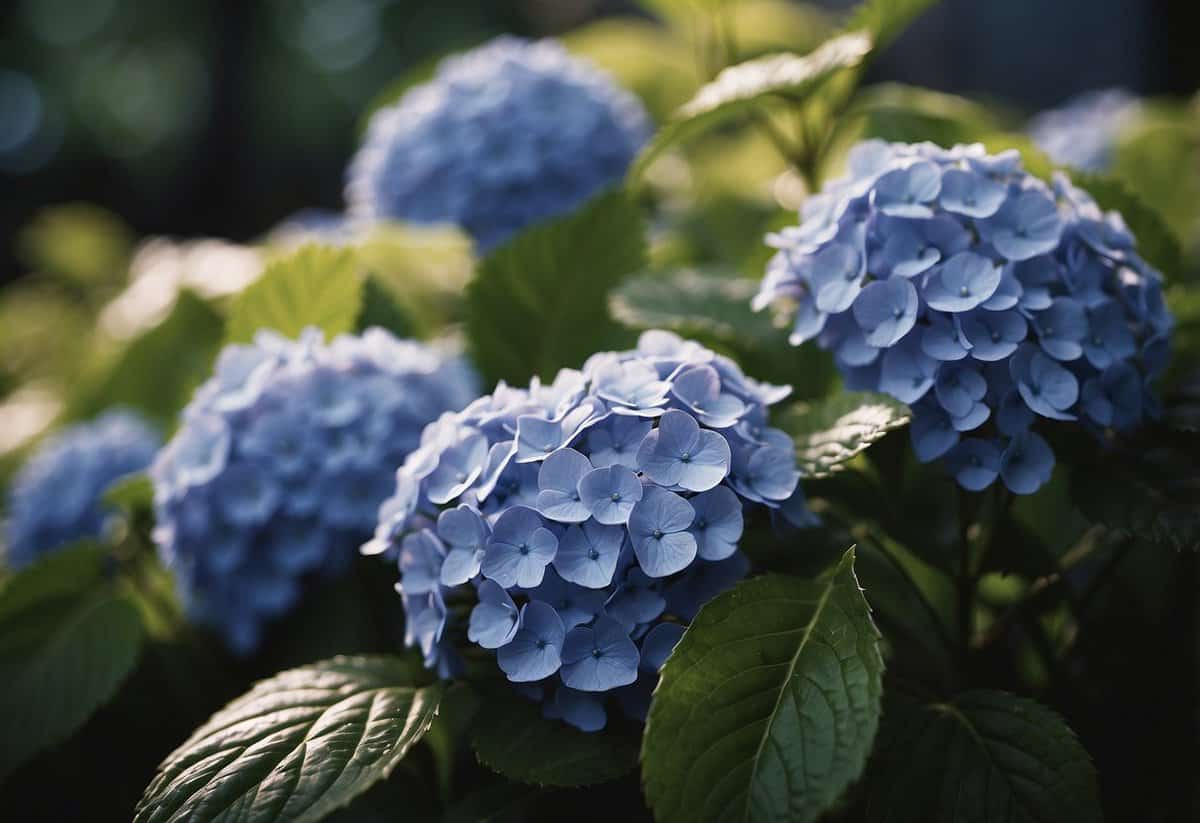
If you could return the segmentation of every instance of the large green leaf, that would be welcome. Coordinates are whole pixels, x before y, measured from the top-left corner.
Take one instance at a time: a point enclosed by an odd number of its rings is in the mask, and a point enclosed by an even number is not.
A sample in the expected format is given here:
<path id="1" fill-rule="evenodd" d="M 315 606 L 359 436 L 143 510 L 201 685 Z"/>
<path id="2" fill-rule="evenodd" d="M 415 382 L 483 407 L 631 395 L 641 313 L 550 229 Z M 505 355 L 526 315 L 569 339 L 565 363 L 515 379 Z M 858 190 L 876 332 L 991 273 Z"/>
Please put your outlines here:
<path id="1" fill-rule="evenodd" d="M 871 51 L 872 39 L 864 32 L 852 32 L 828 40 L 808 55 L 802 56 L 786 53 L 755 58 L 724 69 L 715 79 L 699 89 L 689 101 L 679 108 L 639 156 L 630 171 L 631 180 L 639 177 L 661 153 L 674 144 L 757 107 L 772 98 L 798 103 L 816 91 L 828 80 L 844 70 L 858 66 Z"/>
<path id="2" fill-rule="evenodd" d="M 609 317 L 607 294 L 630 273 L 643 267 L 645 260 L 644 224 L 639 209 L 620 191 L 603 194 L 572 215 L 528 229 L 484 259 L 468 289 L 468 336 L 474 360 L 488 382 L 502 379 L 521 384 L 535 375 L 550 379 L 562 367 L 579 367 L 592 352 L 627 344 L 630 334 Z"/>
<path id="3" fill-rule="evenodd" d="M 136 607 L 127 598 L 114 594 L 104 577 L 105 554 L 100 547 L 87 545 L 59 551 L 7 581 L 0 591 L 0 779 L 37 752 L 66 738 L 112 697 L 136 663 L 142 646 L 143 630 Z"/>
<path id="4" fill-rule="evenodd" d="M 883 664 L 878 645 L 879 636 L 853 570 L 854 554 L 851 548 L 827 580 L 816 582 L 773 575 L 746 581 L 705 605 L 665 664 L 651 707 L 642 748 L 643 778 L 646 795 L 659 822 L 707 820 L 813 821 L 831 807 L 864 767 L 879 723 Z"/>
<path id="5" fill-rule="evenodd" d="M 190 291 L 182 291 L 172 311 L 164 321 L 132 341 L 97 381 L 88 383 L 71 399 L 66 414 L 69 419 L 88 418 L 113 404 L 136 409 L 164 427 L 171 425 L 197 385 L 207 376 L 222 339 L 223 323 L 221 316 L 205 301 Z"/>
<path id="6" fill-rule="evenodd" d="M 260 683 L 218 712 L 165 760 L 135 810 L 136 821 L 316 821 L 386 777 L 429 727 L 437 711 L 441 692 L 440 685 L 421 685 L 421 670 L 404 659 L 387 656 L 341 657 L 288 670 Z"/>
<path id="7" fill-rule="evenodd" d="M 633 769 L 637 761 L 637 744 L 617 731 L 583 733 L 557 720 L 544 719 L 536 705 L 516 698 L 494 698 L 481 707 L 472 738 L 472 745 L 480 762 L 511 780 L 544 786 L 573 787 L 605 782 L 617 778 Z"/>
<path id="8" fill-rule="evenodd" d="M 1042 823 L 1050 821 L 1100 821 L 1102 817 L 1094 768 L 1085 750 L 1059 715 L 1034 701 L 998 691 L 973 691 L 960 694 L 948 701 L 922 705 L 900 700 L 889 700 L 868 780 L 867 820 L 891 823 L 949 823 L 966 820 L 982 823 Z"/>
<path id="9" fill-rule="evenodd" d="M 840 470 L 847 462 L 879 440 L 890 431 L 907 423 L 910 416 L 906 406 L 886 395 L 869 392 L 843 392 L 812 403 L 798 404 L 787 410 L 775 420 L 776 425 L 791 434 L 796 441 L 798 468 L 809 477 L 823 477 Z"/>
<path id="10" fill-rule="evenodd" d="M 244 343 L 251 341 L 258 329 L 272 329 L 294 339 L 306 327 L 318 327 L 329 337 L 354 330 L 361 304 L 363 284 L 355 254 L 351 250 L 313 245 L 307 245 L 269 265 L 259 279 L 240 294 L 230 308 L 226 332 L 226 342 Z"/>
<path id="11" fill-rule="evenodd" d="M 1138 252 L 1170 279 L 1178 276 L 1183 270 L 1183 257 L 1179 242 L 1162 217 L 1118 179 L 1096 174 L 1071 171 L 1070 176 L 1075 183 L 1089 192 L 1102 209 L 1118 211 L 1136 239 Z"/>
<path id="12" fill-rule="evenodd" d="M 824 396 L 835 378 L 832 358 L 814 346 L 794 347 L 788 344 L 787 331 L 774 325 L 769 314 L 753 312 L 750 303 L 759 283 L 722 268 L 686 269 L 634 278 L 622 285 L 611 296 L 610 307 L 617 320 L 634 329 L 669 329 L 729 353 L 751 377 L 793 385 L 795 396 L 803 399 Z"/>
<path id="13" fill-rule="evenodd" d="M 990 109 L 967 98 L 923 88 L 891 83 L 866 86 L 856 96 L 850 114 L 864 119 L 860 136 L 900 142 L 916 142 L 927 140 L 946 146 L 975 141 L 1000 130 L 1001 123 Z"/>

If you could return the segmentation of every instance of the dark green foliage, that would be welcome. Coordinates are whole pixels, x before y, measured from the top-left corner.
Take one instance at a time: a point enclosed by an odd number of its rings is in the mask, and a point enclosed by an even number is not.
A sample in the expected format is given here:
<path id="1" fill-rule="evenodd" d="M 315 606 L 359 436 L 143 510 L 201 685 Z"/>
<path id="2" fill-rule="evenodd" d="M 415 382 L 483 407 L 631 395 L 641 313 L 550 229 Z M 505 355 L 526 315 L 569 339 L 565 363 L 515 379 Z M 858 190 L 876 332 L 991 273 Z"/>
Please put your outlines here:
<path id="1" fill-rule="evenodd" d="M 1074 734 L 1054 712 L 1033 701 L 993 690 L 961 693 L 950 700 L 917 705 L 899 698 L 887 701 L 880 737 L 867 782 L 866 820 L 875 821 L 946 823 L 964 820 L 1003 823 L 1017 823 L 1066 820 L 1095 823 L 1102 819 L 1095 771 L 1088 756 Z"/>
<path id="2" fill-rule="evenodd" d="M 660 821 L 695 820 L 812 821 L 831 808 L 864 767 L 879 721 L 883 663 L 878 648 L 878 635 L 853 570 L 854 552 L 850 550 L 827 579 L 818 583 L 773 575 L 745 582 L 705 605 L 665 665 L 647 723 L 642 752 L 643 778 L 649 803 Z"/>
<path id="3" fill-rule="evenodd" d="M 583 733 L 559 721 L 542 718 L 539 705 L 509 695 L 487 701 L 480 711 L 472 736 L 472 747 L 482 764 L 512 780 L 544 786 L 573 787 L 605 782 L 617 778 L 633 769 L 637 761 L 637 741 L 619 728 L 597 733 Z"/>
<path id="4" fill-rule="evenodd" d="M 560 367 L 578 368 L 592 352 L 626 346 L 633 336 L 608 317 L 607 296 L 627 275 L 645 266 L 644 222 L 637 207 L 621 192 L 610 192 L 595 199 L 572 215 L 530 228 L 485 258 L 468 288 L 467 334 L 473 359 L 488 385 L 502 379 L 521 386 L 535 375 L 551 380 Z"/>
<path id="5" fill-rule="evenodd" d="M 107 559 L 102 548 L 91 544 L 60 550 L 6 582 L 0 590 L 0 780 L 34 753 L 60 742 L 82 725 L 95 710 L 112 698 L 137 661 L 143 642 L 143 631 L 137 608 L 105 580 Z"/>

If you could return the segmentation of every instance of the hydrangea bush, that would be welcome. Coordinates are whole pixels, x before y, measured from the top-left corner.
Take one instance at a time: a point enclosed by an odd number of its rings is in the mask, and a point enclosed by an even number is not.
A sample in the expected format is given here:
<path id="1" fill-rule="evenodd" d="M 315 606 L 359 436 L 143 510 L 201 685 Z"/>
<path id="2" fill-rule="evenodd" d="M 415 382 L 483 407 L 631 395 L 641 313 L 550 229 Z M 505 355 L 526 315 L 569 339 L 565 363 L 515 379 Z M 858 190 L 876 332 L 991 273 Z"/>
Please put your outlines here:
<path id="1" fill-rule="evenodd" d="M 213 377 L 200 387 L 183 413 L 180 429 L 154 462 L 150 472 L 155 488 L 156 540 L 193 619 L 218 629 L 232 649 L 247 653 L 257 645 L 265 623 L 292 608 L 309 581 L 337 574 L 348 566 L 356 546 L 371 532 L 379 503 L 389 494 L 394 469 L 418 444 L 423 427 L 444 412 L 463 406 L 475 393 L 476 378 L 466 362 L 448 350 L 396 338 L 382 329 L 370 329 L 360 336 L 341 335 L 326 344 L 320 331 L 309 329 L 296 342 L 271 332 L 260 332 L 252 345 L 229 345 L 221 352 Z"/>
<path id="2" fill-rule="evenodd" d="M 796 524 L 809 524 L 790 438 L 768 425 L 768 406 L 783 399 L 790 389 L 759 383 L 744 375 L 733 361 L 668 332 L 645 332 L 634 351 L 594 354 L 580 370 L 563 369 L 549 386 L 535 380 L 527 390 L 502 384 L 458 413 L 446 414 L 423 432 L 422 443 L 398 471 L 395 493 L 382 505 L 375 538 L 362 549 L 369 555 L 399 549 L 400 590 L 408 617 L 407 642 L 420 648 L 427 666 L 454 673 L 465 641 L 495 652 L 499 668 L 528 695 L 544 700 L 544 712 L 590 732 L 606 725 L 605 699 L 612 694 L 632 717 L 643 718 L 659 667 L 702 604 L 746 574 L 748 563 L 738 549 L 745 507 L 759 506 L 783 513 Z"/>
<path id="3" fill-rule="evenodd" d="M 73 541 L 103 536 L 107 522 L 114 512 L 103 500 L 104 491 L 121 477 L 143 470 L 150 464 L 161 442 L 161 435 L 137 415 L 123 410 L 113 410 L 87 423 L 74 425 L 46 439 L 14 478 L 9 496 L 5 535 L 7 564 L 15 569 L 26 566 L 45 554 Z"/>
<path id="4" fill-rule="evenodd" d="M 375 116 L 350 176 L 351 214 L 299 213 L 250 248 L 256 282 L 235 296 L 200 288 L 121 336 L 99 311 L 96 355 L 64 372 L 38 341 L 0 349 L 0 480 L 14 467 L 15 445 L 61 405 L 72 416 L 122 404 L 179 427 L 149 473 L 104 495 L 122 508 L 121 526 L 0 575 L 0 796 L 30 820 L 123 819 L 162 821 L 373 819 L 399 808 L 407 820 L 853 821 L 1048 820 L 1192 819 L 1195 736 L 1195 584 L 1200 535 L 1200 301 L 1174 238 L 1196 221 L 1186 185 L 1142 185 L 1187 165 L 1185 113 L 1154 100 L 1120 143 L 1114 173 L 1053 177 L 1041 153 L 998 153 L 975 147 L 850 142 L 849 136 L 1030 143 L 982 104 L 910 87 L 857 88 L 878 55 L 928 0 L 867 0 L 841 24 L 791 3 L 657 3 L 634 20 L 604 18 L 563 36 L 636 87 L 665 117 L 654 136 L 633 99 L 554 43 L 503 38 L 440 65 L 433 77 Z M 122 256 L 83 222 L 52 214 L 21 232 L 22 252 L 39 270 L 0 294 L 5 317 L 58 330 L 23 293 L 53 294 L 83 314 L 109 300 Z M 61 453 L 13 509 L 56 527 L 96 494 L 85 449 Z M 395 9 L 336 19 L 308 2 L 294 34 L 377 24 L 384 44 Z M 452 349 L 394 338 L 460 336 L 484 384 Z M 828 26 L 829 37 L 808 54 L 786 51 Z M 416 30 L 435 54 L 435 11 Z M 385 220 L 455 221 L 437 231 Z M 192 280 L 229 280 L 218 264 Z M 763 245 L 761 225 L 788 226 Z M 188 623 L 216 628 L 227 649 Z"/>
<path id="5" fill-rule="evenodd" d="M 796 306 L 791 341 L 798 345 L 813 339 L 832 353 L 848 387 L 884 391 L 913 408 L 912 443 L 924 463 L 941 458 L 963 488 L 982 491 L 998 478 L 1014 493 L 1031 494 L 1050 478 L 1055 455 L 1037 429 L 1040 420 L 1076 420 L 1094 429 L 1130 429 L 1156 408 L 1149 381 L 1165 367 L 1172 321 L 1163 302 L 1161 276 L 1137 254 L 1135 241 L 1117 213 L 1103 214 L 1092 199 L 1059 173 L 1050 185 L 1023 171 L 1016 151 L 990 156 L 978 145 L 942 149 L 931 144 L 907 145 L 872 141 L 858 145 L 849 156 L 849 173 L 806 202 L 801 224 L 767 238 L 777 250 L 754 303 L 759 309 L 782 297 Z"/>
<path id="6" fill-rule="evenodd" d="M 1115 147 L 1122 130 L 1137 116 L 1142 107 L 1137 97 L 1122 89 L 1104 89 L 1078 95 L 1056 108 L 1039 113 L 1029 122 L 1028 131 L 1035 142 L 1054 162 L 1087 171 L 1103 171 L 1110 166 Z"/>
<path id="7" fill-rule="evenodd" d="M 346 194 L 352 216 L 368 219 L 399 219 L 416 222 L 453 222 L 464 228 L 485 252 L 527 225 L 570 211 L 602 189 L 619 181 L 649 134 L 649 120 L 639 101 L 591 64 L 569 55 L 559 43 L 547 40 L 532 42 L 504 35 L 468 53 L 443 60 L 432 80 L 409 90 L 396 104 L 383 108 L 372 117 L 364 143 L 348 169 Z"/>

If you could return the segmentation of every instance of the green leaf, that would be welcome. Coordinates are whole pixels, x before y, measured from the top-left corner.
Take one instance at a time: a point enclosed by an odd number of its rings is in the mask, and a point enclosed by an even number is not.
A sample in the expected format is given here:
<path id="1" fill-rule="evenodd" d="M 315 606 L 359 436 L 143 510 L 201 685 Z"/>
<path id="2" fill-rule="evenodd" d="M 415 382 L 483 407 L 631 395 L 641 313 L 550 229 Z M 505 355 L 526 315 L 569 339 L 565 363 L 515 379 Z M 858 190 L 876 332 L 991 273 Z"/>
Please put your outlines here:
<path id="1" fill-rule="evenodd" d="M 1088 518 L 1134 538 L 1177 550 L 1200 551 L 1200 466 L 1194 458 L 1200 448 L 1200 437 L 1185 430 L 1171 431 L 1168 426 L 1152 425 L 1117 441 L 1106 449 L 1099 449 L 1092 443 L 1079 442 L 1064 455 L 1071 470 L 1070 494 L 1075 503 Z"/>
<path id="2" fill-rule="evenodd" d="M 88 384 L 70 400 L 66 414 L 69 419 L 90 418 L 111 405 L 120 405 L 139 411 L 164 428 L 171 426 L 194 389 L 208 375 L 222 339 L 223 323 L 220 315 L 204 300 L 189 290 L 179 294 L 173 309 L 164 321 L 132 341 L 116 359 L 98 381 Z"/>
<path id="3" fill-rule="evenodd" d="M 876 138 L 889 141 L 912 142 L 928 140 L 944 146 L 976 141 L 999 130 L 1000 123 L 988 108 L 965 98 L 928 89 L 891 83 L 871 85 L 861 90 L 855 98 L 851 113 L 865 118 L 859 138 Z"/>
<path id="4" fill-rule="evenodd" d="M 110 505 L 127 512 L 152 510 L 154 493 L 153 484 L 148 474 L 144 472 L 139 472 L 118 479 L 103 492 L 103 500 Z"/>
<path id="5" fill-rule="evenodd" d="M 639 210 L 620 190 L 599 196 L 574 214 L 530 228 L 484 259 L 468 289 L 467 333 L 474 360 L 489 384 L 501 379 L 521 385 L 534 375 L 550 379 L 561 367 L 577 367 L 595 351 L 627 345 L 630 335 L 610 318 L 607 305 L 608 293 L 630 273 L 643 267 L 645 260 L 644 224 Z"/>
<path id="6" fill-rule="evenodd" d="M 363 285 L 362 302 L 355 329 L 360 332 L 372 327 L 380 327 L 399 337 L 408 337 L 412 335 L 412 324 L 399 302 L 393 290 L 381 282 L 378 277 L 372 275 L 367 277 Z"/>
<path id="7" fill-rule="evenodd" d="M 936 823 L 969 820 L 984 823 L 1039 823 L 1043 821 L 1098 821 L 1102 819 L 1095 771 L 1086 752 L 1060 716 L 1034 701 L 998 691 L 972 691 L 959 694 L 949 701 L 924 705 L 890 699 L 869 774 L 866 819 L 891 823 Z"/>
<path id="8" fill-rule="evenodd" d="M 336 657 L 287 671 L 256 684 L 249 692 L 220 710 L 165 760 L 136 808 L 135 820 L 143 822 L 172 820 L 209 821 L 317 821 L 386 777 L 427 730 L 439 707 L 440 685 L 419 686 L 422 670 L 401 658 L 386 656 Z"/>
<path id="9" fill-rule="evenodd" d="M 353 251 L 309 244 L 289 255 L 270 264 L 259 279 L 244 290 L 234 301 L 230 309 L 226 332 L 226 343 L 249 343 L 259 329 L 271 329 L 294 339 L 307 327 L 318 327 L 328 338 L 354 330 L 362 299 L 363 282 L 359 275 L 359 265 Z"/>
<path id="10" fill-rule="evenodd" d="M 847 462 L 871 446 L 890 431 L 906 424 L 910 417 L 907 407 L 887 395 L 869 392 L 844 392 L 821 400 L 797 405 L 786 410 L 774 420 L 775 424 L 793 436 L 796 442 L 798 468 L 808 477 L 823 477 L 842 469 Z"/>
<path id="11" fill-rule="evenodd" d="M 872 45 L 871 37 L 863 32 L 852 32 L 828 40 L 808 55 L 803 56 L 787 53 L 770 55 L 743 62 L 725 69 L 713 80 L 704 86 L 674 114 L 637 158 L 629 173 L 630 179 L 638 179 L 657 157 L 669 147 L 759 106 L 770 99 L 784 99 L 794 104 L 814 93 L 828 80 L 842 71 L 859 65 L 870 52 Z"/>
<path id="12" fill-rule="evenodd" d="M 706 820 L 813 821 L 830 808 L 864 767 L 879 723 L 883 664 L 878 645 L 879 636 L 853 570 L 854 550 L 849 550 L 827 581 L 817 582 L 772 575 L 746 581 L 705 605 L 668 659 L 650 709 L 642 750 L 644 790 L 658 822 Z"/>
<path id="13" fill-rule="evenodd" d="M 103 577 L 105 554 L 101 548 L 90 545 L 60 550 L 6 582 L 0 593 L 0 780 L 36 753 L 67 738 L 112 697 L 136 663 L 142 647 L 143 631 L 138 611 L 127 598 L 114 594 Z"/>
<path id="14" fill-rule="evenodd" d="M 1103 175 L 1072 171 L 1069 175 L 1075 184 L 1089 192 L 1102 209 L 1118 211 L 1135 238 L 1138 252 L 1169 279 L 1177 277 L 1183 270 L 1183 256 L 1178 240 L 1161 216 L 1119 180 Z"/>
<path id="15" fill-rule="evenodd" d="M 510 780 L 544 786 L 573 787 L 605 782 L 626 774 L 636 766 L 637 747 L 635 742 L 614 731 L 584 733 L 556 720 L 543 719 L 538 706 L 518 698 L 506 697 L 492 699 L 481 708 L 472 738 L 472 745 L 480 762 Z"/>
<path id="16" fill-rule="evenodd" d="M 721 268 L 702 269 L 684 269 L 632 279 L 614 291 L 610 299 L 611 312 L 617 320 L 634 329 L 668 329 L 728 353 L 753 378 L 793 385 L 795 396 L 806 399 L 825 395 L 835 377 L 832 359 L 814 346 L 794 347 L 787 342 L 787 331 L 774 325 L 769 314 L 754 312 L 749 303 L 758 289 L 758 282 Z"/>

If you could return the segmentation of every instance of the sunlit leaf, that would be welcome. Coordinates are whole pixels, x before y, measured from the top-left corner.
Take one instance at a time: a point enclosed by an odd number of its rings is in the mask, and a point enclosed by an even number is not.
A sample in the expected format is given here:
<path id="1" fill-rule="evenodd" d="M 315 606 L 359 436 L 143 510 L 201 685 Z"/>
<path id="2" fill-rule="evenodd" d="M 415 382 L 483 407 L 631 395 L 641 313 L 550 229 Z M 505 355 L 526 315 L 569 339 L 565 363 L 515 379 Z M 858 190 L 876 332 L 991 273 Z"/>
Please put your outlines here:
<path id="1" fill-rule="evenodd" d="M 407 661 L 394 657 L 340 657 L 286 671 L 255 685 L 252 690 L 219 711 L 163 762 L 139 803 L 134 817 L 138 821 L 317 821 L 386 777 L 427 730 L 437 710 L 442 687 L 423 684 L 422 672 Z"/>
<path id="2" fill-rule="evenodd" d="M 845 392 L 812 403 L 800 404 L 786 410 L 775 420 L 776 424 L 792 435 L 796 442 L 798 468 L 807 476 L 822 477 L 839 470 L 850 460 L 894 429 L 907 424 L 910 415 L 905 405 L 885 395 L 868 392 Z"/>
<path id="3" fill-rule="evenodd" d="M 363 283 L 354 253 L 349 250 L 310 245 L 301 248 L 291 255 L 272 262 L 257 281 L 246 288 L 234 301 L 229 310 L 225 342 L 242 343 L 251 342 L 259 329 L 269 329 L 294 339 L 307 327 L 315 327 L 325 332 L 327 338 L 353 330 L 361 305 Z"/>

